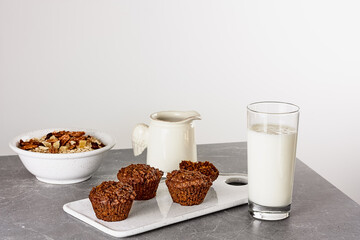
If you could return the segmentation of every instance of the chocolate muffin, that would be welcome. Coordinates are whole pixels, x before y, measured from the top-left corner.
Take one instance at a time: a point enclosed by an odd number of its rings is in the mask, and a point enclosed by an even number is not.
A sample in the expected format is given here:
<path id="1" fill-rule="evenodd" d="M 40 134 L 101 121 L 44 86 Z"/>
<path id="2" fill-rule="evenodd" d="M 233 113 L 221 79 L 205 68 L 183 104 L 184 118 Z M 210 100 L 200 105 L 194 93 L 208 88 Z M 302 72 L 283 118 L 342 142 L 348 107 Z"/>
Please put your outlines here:
<path id="1" fill-rule="evenodd" d="M 117 177 L 121 182 L 126 182 L 130 184 L 134 189 L 136 196 L 135 200 L 147 200 L 152 198 L 156 196 L 156 192 L 163 173 L 164 172 L 160 170 L 145 164 L 132 164 L 128 166 L 119 170 Z"/>
<path id="2" fill-rule="evenodd" d="M 183 169 L 179 170 L 175 170 L 167 174 L 166 184 L 168 188 L 170 194 L 174 202 L 178 203 L 185 206 L 197 205 L 203 202 L 206 196 L 206 195 L 212 184 L 210 177 L 203 174 L 197 171 L 191 171 Z"/>
<path id="3" fill-rule="evenodd" d="M 131 208 L 136 195 L 134 191 L 132 186 L 126 183 L 111 181 L 106 181 L 95 187 L 93 187 L 89 195 L 90 200 L 97 218 L 108 222 L 119 221 L 123 220 L 127 218 Z"/>
<path id="4" fill-rule="evenodd" d="M 211 163 L 207 161 L 203 162 L 196 162 L 186 161 L 182 161 L 179 165 L 180 169 L 184 169 L 194 171 L 198 171 L 207 176 L 209 176 L 212 182 L 216 180 L 219 174 L 219 172 L 217 168 Z"/>

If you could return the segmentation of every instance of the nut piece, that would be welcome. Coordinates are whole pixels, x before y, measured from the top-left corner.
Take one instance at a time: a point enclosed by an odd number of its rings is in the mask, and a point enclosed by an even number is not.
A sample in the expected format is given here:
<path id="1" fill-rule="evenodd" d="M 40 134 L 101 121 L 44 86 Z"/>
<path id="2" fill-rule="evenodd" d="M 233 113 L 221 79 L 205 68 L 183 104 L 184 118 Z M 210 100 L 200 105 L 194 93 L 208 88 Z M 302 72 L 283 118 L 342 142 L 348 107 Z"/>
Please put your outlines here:
<path id="1" fill-rule="evenodd" d="M 57 148 L 51 147 L 49 150 L 50 153 L 58 153 L 59 151 Z"/>
<path id="2" fill-rule="evenodd" d="M 85 148 L 86 144 L 87 141 L 85 140 L 80 140 L 79 143 L 79 148 Z"/>
<path id="3" fill-rule="evenodd" d="M 22 149 L 27 150 L 33 149 L 39 146 L 32 144 L 27 144 L 23 146 Z"/>
<path id="4" fill-rule="evenodd" d="M 62 146 L 59 148 L 59 152 L 62 153 L 66 153 L 68 149 L 67 146 Z"/>
<path id="5" fill-rule="evenodd" d="M 50 148 L 52 145 L 52 144 L 46 141 L 43 142 L 43 143 L 45 147 L 46 147 Z"/>
<path id="6" fill-rule="evenodd" d="M 45 140 L 50 143 L 53 143 L 59 140 L 54 136 L 56 135 L 52 135 L 49 139 Z"/>
<path id="7" fill-rule="evenodd" d="M 70 136 L 67 134 L 64 135 L 59 138 L 60 142 L 60 145 L 63 146 L 70 140 Z"/>
<path id="8" fill-rule="evenodd" d="M 79 132 L 72 132 L 69 134 L 73 137 L 79 137 L 85 135 L 85 132 L 81 131 L 77 131 Z"/>
<path id="9" fill-rule="evenodd" d="M 53 148 L 59 149 L 60 145 L 60 141 L 55 141 L 57 142 L 54 142 L 52 146 L 53 146 Z"/>

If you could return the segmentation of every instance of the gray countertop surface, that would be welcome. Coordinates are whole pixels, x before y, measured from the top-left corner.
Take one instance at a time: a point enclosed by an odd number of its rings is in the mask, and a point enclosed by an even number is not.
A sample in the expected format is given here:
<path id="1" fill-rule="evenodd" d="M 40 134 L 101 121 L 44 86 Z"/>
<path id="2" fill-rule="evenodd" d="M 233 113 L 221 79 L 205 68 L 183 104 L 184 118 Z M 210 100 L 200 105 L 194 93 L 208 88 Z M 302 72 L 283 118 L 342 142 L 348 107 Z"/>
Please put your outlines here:
<path id="1" fill-rule="evenodd" d="M 168 226 L 162 228 L 123 239 L 278 239 L 360 239 L 360 206 L 299 160 L 297 160 L 296 167 L 292 208 L 291 215 L 288 219 L 274 222 L 254 220 L 248 213 L 247 205 L 243 205 Z M 131 149 L 111 150 L 106 158 L 91 179 L 84 182 L 70 185 L 53 185 L 40 182 L 26 170 L 17 156 L 0 156 L 0 239 L 94 239 L 98 240 L 107 239 L 116 239 L 69 215 L 63 211 L 62 206 L 66 203 L 86 198 L 92 187 L 108 180 L 116 180 L 116 174 L 121 167 L 125 167 L 131 163 L 145 163 L 145 153 L 138 157 L 134 157 Z M 198 145 L 198 160 L 203 161 L 207 160 L 213 162 L 222 173 L 231 172 L 246 173 L 246 143 L 223 143 L 219 144 Z"/>

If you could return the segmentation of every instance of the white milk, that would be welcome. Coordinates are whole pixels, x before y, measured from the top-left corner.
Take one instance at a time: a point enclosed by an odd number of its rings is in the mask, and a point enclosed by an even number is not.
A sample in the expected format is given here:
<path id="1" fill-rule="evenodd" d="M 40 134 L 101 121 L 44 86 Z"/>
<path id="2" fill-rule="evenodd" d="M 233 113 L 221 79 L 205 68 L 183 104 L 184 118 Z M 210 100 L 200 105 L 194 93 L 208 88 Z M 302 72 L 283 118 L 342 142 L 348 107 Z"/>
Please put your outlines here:
<path id="1" fill-rule="evenodd" d="M 258 124 L 251 127 L 248 131 L 248 174 L 249 196 L 249 200 L 259 205 L 273 207 L 284 207 L 291 204 L 295 163 L 296 151 L 297 133 L 295 129 L 289 127 L 274 125 L 262 125 Z"/>

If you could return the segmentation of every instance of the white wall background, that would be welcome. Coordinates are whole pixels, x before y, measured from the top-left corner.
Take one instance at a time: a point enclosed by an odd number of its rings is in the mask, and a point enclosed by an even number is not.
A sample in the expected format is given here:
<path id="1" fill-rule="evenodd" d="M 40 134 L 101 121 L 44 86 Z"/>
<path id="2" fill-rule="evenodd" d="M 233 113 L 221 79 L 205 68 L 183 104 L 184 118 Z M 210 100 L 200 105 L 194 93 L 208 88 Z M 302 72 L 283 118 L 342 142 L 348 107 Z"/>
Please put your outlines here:
<path id="1" fill-rule="evenodd" d="M 111 133 L 117 140 L 116 148 L 129 148 L 132 129 L 137 122 L 148 122 L 149 113 L 161 110 L 198 110 L 204 119 L 196 124 L 196 137 L 198 143 L 246 141 L 246 105 L 254 101 L 265 100 L 277 100 L 293 102 L 301 107 L 298 157 L 360 204 L 360 148 L 359 144 L 360 124 L 360 4 L 357 0 L 251 1 L 227 0 L 126 0 L 0 0 L 0 155 L 13 154 L 8 147 L 8 141 L 20 133 L 31 130 L 52 127 L 82 127 L 100 129 Z"/>

